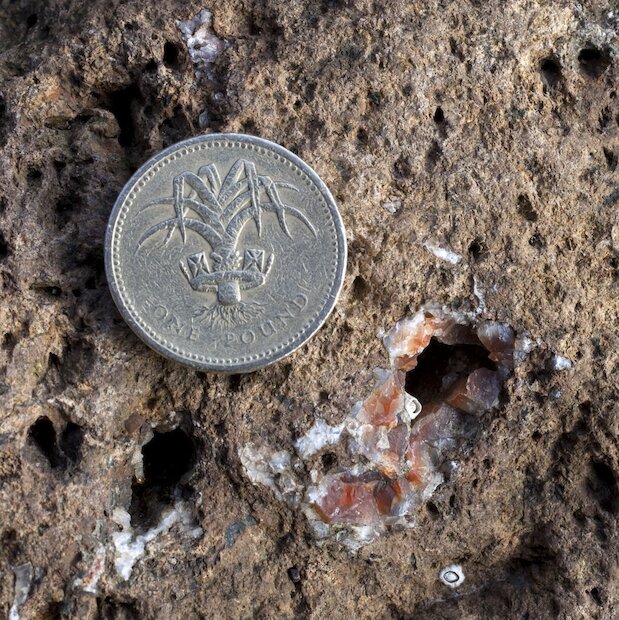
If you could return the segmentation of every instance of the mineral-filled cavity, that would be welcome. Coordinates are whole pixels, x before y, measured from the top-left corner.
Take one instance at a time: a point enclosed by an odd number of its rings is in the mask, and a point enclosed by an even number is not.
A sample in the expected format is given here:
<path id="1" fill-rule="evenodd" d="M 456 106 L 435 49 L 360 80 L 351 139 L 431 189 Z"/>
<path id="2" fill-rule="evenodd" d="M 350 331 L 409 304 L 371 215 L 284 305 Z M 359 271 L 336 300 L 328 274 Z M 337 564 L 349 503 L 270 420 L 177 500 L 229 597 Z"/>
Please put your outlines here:
<path id="1" fill-rule="evenodd" d="M 355 550 L 390 529 L 414 526 L 416 510 L 454 470 L 465 446 L 470 444 L 480 423 L 480 416 L 499 405 L 503 382 L 512 370 L 514 354 L 514 334 L 511 328 L 500 323 L 455 314 L 443 309 L 423 309 L 412 317 L 399 322 L 385 335 L 384 341 L 390 360 L 390 369 L 376 371 L 376 385 L 366 398 L 355 405 L 351 414 L 335 428 L 320 420 L 295 445 L 300 459 L 308 460 L 325 446 L 342 446 L 346 459 L 329 468 L 312 469 L 300 503 L 318 540 L 333 539 Z M 284 490 L 275 488 L 279 497 L 285 496 Z M 289 471 L 294 470 L 294 457 Z"/>

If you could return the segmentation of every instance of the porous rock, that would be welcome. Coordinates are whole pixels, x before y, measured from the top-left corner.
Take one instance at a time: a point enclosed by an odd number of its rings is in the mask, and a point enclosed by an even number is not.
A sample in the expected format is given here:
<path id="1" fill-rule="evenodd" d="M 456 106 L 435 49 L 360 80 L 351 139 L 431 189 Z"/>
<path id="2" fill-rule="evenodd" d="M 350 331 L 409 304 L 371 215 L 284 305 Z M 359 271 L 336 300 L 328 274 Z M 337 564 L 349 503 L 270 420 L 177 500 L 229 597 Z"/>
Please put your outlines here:
<path id="1" fill-rule="evenodd" d="M 24 618 L 532 618 L 615 617 L 619 603 L 616 575 L 619 453 L 617 415 L 619 259 L 617 242 L 619 106 L 616 90 L 619 18 L 606 1 L 432 0 L 212 1 L 18 0 L 0 5 L 0 615 Z M 190 136 L 213 131 L 249 132 L 285 145 L 316 169 L 336 197 L 346 226 L 350 252 L 344 291 L 334 313 L 314 339 L 287 360 L 245 377 L 216 376 L 185 369 L 154 354 L 133 335 L 114 307 L 103 274 L 103 231 L 116 196 L 137 166 L 163 147 Z M 246 476 L 238 451 L 250 444 L 289 452 L 318 419 L 334 427 L 373 389 L 372 369 L 389 364 L 377 334 L 431 302 L 513 327 L 522 346 L 497 408 L 480 416 L 481 432 L 472 450 L 415 516 L 416 527 L 389 533 L 352 554 L 334 542 L 316 546 L 303 513 Z M 122 534 L 128 550 L 144 542 L 130 569 L 117 570 L 114 541 Z M 467 579 L 453 591 L 438 578 L 445 566 L 459 566 Z M 342 455 L 327 444 L 312 458 L 331 467 Z M 33 567 L 27 584 L 16 576 L 24 566 Z M 559 371 L 552 359 L 570 360 Z"/>

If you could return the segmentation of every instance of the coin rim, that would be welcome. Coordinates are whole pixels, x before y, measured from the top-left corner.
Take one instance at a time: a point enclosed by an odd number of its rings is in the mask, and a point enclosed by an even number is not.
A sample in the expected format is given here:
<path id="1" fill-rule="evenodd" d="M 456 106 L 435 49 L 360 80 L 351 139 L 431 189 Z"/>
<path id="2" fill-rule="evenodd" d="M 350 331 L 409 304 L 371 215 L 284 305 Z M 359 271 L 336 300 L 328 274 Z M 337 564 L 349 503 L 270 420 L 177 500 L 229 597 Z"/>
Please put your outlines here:
<path id="1" fill-rule="evenodd" d="M 280 145 L 263 138 L 246 134 L 226 133 L 200 135 L 173 144 L 146 161 L 131 177 L 124 186 L 115 202 L 107 224 L 104 249 L 106 278 L 114 301 L 121 315 L 135 334 L 152 349 L 167 358 L 198 370 L 230 374 L 249 372 L 264 368 L 289 356 L 310 340 L 323 325 L 333 310 L 338 299 L 343 285 L 347 262 L 347 247 L 344 223 L 336 203 L 330 191 L 314 169 L 296 155 Z M 338 249 L 338 263 L 332 285 L 322 309 L 314 320 L 314 327 L 300 339 L 272 355 L 252 362 L 225 366 L 188 359 L 164 347 L 150 337 L 133 318 L 123 301 L 115 278 L 112 257 L 112 250 L 114 230 L 118 217 L 128 195 L 142 176 L 155 164 L 175 151 L 197 143 L 231 140 L 245 142 L 268 149 L 288 159 L 306 173 L 324 198 L 333 218 Z"/>

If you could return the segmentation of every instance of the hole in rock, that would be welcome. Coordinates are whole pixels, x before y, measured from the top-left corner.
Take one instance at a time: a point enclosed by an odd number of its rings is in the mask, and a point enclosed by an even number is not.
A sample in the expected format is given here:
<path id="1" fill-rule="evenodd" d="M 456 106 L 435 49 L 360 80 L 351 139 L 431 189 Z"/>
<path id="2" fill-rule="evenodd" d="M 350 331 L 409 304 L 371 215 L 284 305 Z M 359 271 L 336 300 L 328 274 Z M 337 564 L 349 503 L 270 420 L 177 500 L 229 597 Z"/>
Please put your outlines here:
<path id="1" fill-rule="evenodd" d="M 395 162 L 393 168 L 393 176 L 397 179 L 403 179 L 411 177 L 413 173 L 412 163 L 410 159 L 405 155 L 401 155 Z"/>
<path id="2" fill-rule="evenodd" d="M 314 100 L 316 92 L 317 86 L 317 82 L 308 82 L 305 87 L 304 91 L 306 102 L 310 103 Z"/>
<path id="3" fill-rule="evenodd" d="M 164 121 L 161 126 L 161 134 L 166 146 L 182 140 L 188 136 L 191 132 L 191 128 L 182 106 L 178 105 L 173 108 L 172 116 Z"/>
<path id="4" fill-rule="evenodd" d="M 35 285 L 30 287 L 37 292 L 44 294 L 51 297 L 60 297 L 62 294 L 62 289 L 57 286 L 51 285 Z"/>
<path id="5" fill-rule="evenodd" d="M 444 113 L 441 107 L 440 106 L 436 108 L 433 118 L 434 122 L 438 124 L 441 124 L 445 122 L 445 118 Z"/>
<path id="6" fill-rule="evenodd" d="M 337 428 L 320 421 L 294 444 L 303 460 L 321 451 L 320 475 L 310 477 L 302 496 L 299 475 L 285 463 L 286 475 L 281 477 L 282 465 L 280 453 L 248 444 L 239 454 L 244 466 L 253 481 L 256 463 L 265 463 L 274 474 L 271 478 L 286 500 L 295 505 L 301 501 L 315 536 L 320 540 L 331 538 L 354 550 L 391 530 L 414 527 L 418 510 L 423 507 L 429 520 L 441 519 L 444 510 L 454 513 L 460 510 L 458 495 L 453 488 L 447 507 L 429 500 L 439 485 L 456 479 L 459 464 L 481 429 L 479 417 L 499 408 L 502 385 L 513 369 L 515 334 L 509 325 L 493 321 L 480 320 L 475 314 L 447 310 L 434 305 L 422 308 L 413 316 L 401 320 L 384 335 L 383 341 L 389 354 L 390 369 L 375 369 L 376 384 L 363 401 L 359 402 Z"/>
<path id="7" fill-rule="evenodd" d="M 321 463 L 325 469 L 329 469 L 333 467 L 337 464 L 338 460 L 336 454 L 332 452 L 327 452 L 321 456 Z"/>
<path id="8" fill-rule="evenodd" d="M 6 556 L 12 564 L 17 564 L 17 560 L 19 556 L 23 551 L 23 545 L 21 541 L 21 537 L 18 537 L 17 531 L 11 528 L 3 531 L 0 537 L 0 548 L 2 548 Z"/>
<path id="9" fill-rule="evenodd" d="M 27 173 L 27 181 L 30 186 L 38 186 L 43 178 L 43 174 L 41 170 L 34 168 L 30 168 Z"/>
<path id="10" fill-rule="evenodd" d="M 604 132 L 608 126 L 609 127 L 612 121 L 612 112 L 610 107 L 606 106 L 601 112 L 599 116 L 598 122 L 600 131 Z"/>
<path id="11" fill-rule="evenodd" d="M 294 565 L 295 566 L 290 567 L 287 572 L 289 577 L 292 582 L 296 584 L 300 582 L 302 578 L 301 570 L 298 566 Z"/>
<path id="12" fill-rule="evenodd" d="M 352 287 L 353 297 L 358 300 L 363 300 L 371 292 L 371 288 L 364 278 L 360 276 L 358 276 L 354 279 Z"/>
<path id="13" fill-rule="evenodd" d="M 0 233 L 0 260 L 5 258 L 9 255 L 9 251 L 8 245 L 1 231 Z"/>
<path id="14" fill-rule="evenodd" d="M 475 370 L 482 368 L 496 370 L 497 364 L 488 358 L 489 352 L 481 343 L 472 331 L 468 330 L 467 337 L 471 337 L 472 344 L 458 344 L 450 345 L 439 342 L 434 336 L 429 344 L 420 354 L 415 368 L 407 373 L 405 388 L 408 393 L 415 396 L 422 405 L 444 398 L 459 381 L 466 378 Z"/>
<path id="15" fill-rule="evenodd" d="M 483 258 L 486 253 L 486 250 L 483 242 L 475 238 L 470 244 L 468 248 L 468 252 L 473 260 L 477 261 Z"/>
<path id="16" fill-rule="evenodd" d="M 450 45 L 450 50 L 451 54 L 457 57 L 461 63 L 464 59 L 464 55 L 458 45 L 458 43 L 452 36 L 449 41 Z"/>
<path id="17" fill-rule="evenodd" d="M 241 387 L 243 375 L 239 374 L 232 374 L 228 376 L 229 390 L 232 392 L 238 392 Z"/>
<path id="18" fill-rule="evenodd" d="M 193 441 L 189 435 L 179 427 L 169 432 L 155 432 L 153 438 L 142 447 L 144 479 L 133 483 L 131 505 L 129 510 L 132 524 L 137 530 L 147 530 L 158 522 L 162 510 L 167 506 L 172 504 L 183 478 L 194 467 L 196 460 L 196 449 Z"/>
<path id="19" fill-rule="evenodd" d="M 242 122 L 242 127 L 245 132 L 250 133 L 257 133 L 258 129 L 256 122 L 252 119 L 248 119 Z"/>
<path id="20" fill-rule="evenodd" d="M 252 36 L 258 36 L 260 35 L 262 31 L 262 27 L 260 25 L 255 19 L 251 19 L 248 25 L 249 33 Z"/>
<path id="21" fill-rule="evenodd" d="M 589 594 L 594 602 L 599 606 L 603 605 L 602 595 L 601 597 L 600 589 L 596 587 L 593 587 L 589 592 Z"/>
<path id="22" fill-rule="evenodd" d="M 612 514 L 619 512 L 619 489 L 617 479 L 614 472 L 609 465 L 600 461 L 592 461 L 590 466 L 591 474 L 589 480 L 589 490 L 598 502 L 600 506 L 603 510 Z"/>
<path id="23" fill-rule="evenodd" d="M 126 88 L 112 93 L 110 100 L 110 110 L 116 118 L 120 129 L 118 140 L 121 146 L 125 147 L 134 146 L 136 142 L 136 134 L 135 111 L 136 104 L 142 101 L 142 96 L 138 86 L 135 83 Z"/>
<path id="24" fill-rule="evenodd" d="M 179 59 L 180 51 L 178 47 L 174 43 L 167 41 L 164 45 L 163 61 L 165 65 L 169 68 L 173 68 L 177 67 L 179 63 Z"/>
<path id="25" fill-rule="evenodd" d="M 10 354 L 11 354 L 17 343 L 17 339 L 14 334 L 8 332 L 3 335 L 1 347 Z"/>
<path id="26" fill-rule="evenodd" d="M 578 60 L 582 71 L 588 76 L 595 79 L 601 76 L 608 67 L 610 65 L 611 59 L 608 51 L 603 51 L 595 47 L 589 47 L 581 50 L 578 56 Z"/>
<path id="27" fill-rule="evenodd" d="M 357 139 L 360 145 L 367 145 L 369 140 L 368 134 L 366 130 L 362 127 L 357 130 Z"/>
<path id="28" fill-rule="evenodd" d="M 84 436 L 84 431 L 79 425 L 72 422 L 68 422 L 60 437 L 59 445 L 63 453 L 72 464 L 77 464 L 81 457 L 81 453 Z"/>
<path id="29" fill-rule="evenodd" d="M 540 250 L 544 249 L 545 245 L 545 240 L 538 232 L 530 237 L 528 242 L 529 244 L 530 245 L 538 250 Z"/>
<path id="30" fill-rule="evenodd" d="M 611 150 L 603 146 L 603 151 L 607 165 L 610 171 L 614 171 L 617 167 L 618 162 L 619 158 L 617 154 Z"/>
<path id="31" fill-rule="evenodd" d="M 426 509 L 428 513 L 433 520 L 436 520 L 440 518 L 441 514 L 438 508 L 434 503 L 430 501 L 426 505 Z"/>
<path id="32" fill-rule="evenodd" d="M 116 600 L 110 597 L 104 598 L 96 598 L 97 613 L 96 617 L 102 620 L 139 620 L 141 616 L 137 604 L 132 601 L 124 601 Z"/>
<path id="33" fill-rule="evenodd" d="M 377 107 L 381 105 L 382 99 L 382 94 L 378 91 L 369 91 L 368 94 L 368 98 L 370 102 L 372 105 Z"/>
<path id="34" fill-rule="evenodd" d="M 517 210 L 520 215 L 527 221 L 534 222 L 538 220 L 538 215 L 533 206 L 529 198 L 526 194 L 522 194 L 518 196 L 517 203 Z"/>
<path id="35" fill-rule="evenodd" d="M 38 16 L 35 14 L 30 14 L 26 20 L 26 24 L 28 28 L 31 28 L 35 26 L 38 20 Z"/>
<path id="36" fill-rule="evenodd" d="M 46 417 L 41 417 L 29 428 L 29 438 L 47 459 L 51 467 L 55 468 L 63 465 L 63 460 L 57 445 L 56 434 L 54 427 L 50 419 Z"/>
<path id="37" fill-rule="evenodd" d="M 549 57 L 542 60 L 540 67 L 541 80 L 546 87 L 552 88 L 558 83 L 561 78 L 561 68 L 559 63 L 554 57 Z"/>

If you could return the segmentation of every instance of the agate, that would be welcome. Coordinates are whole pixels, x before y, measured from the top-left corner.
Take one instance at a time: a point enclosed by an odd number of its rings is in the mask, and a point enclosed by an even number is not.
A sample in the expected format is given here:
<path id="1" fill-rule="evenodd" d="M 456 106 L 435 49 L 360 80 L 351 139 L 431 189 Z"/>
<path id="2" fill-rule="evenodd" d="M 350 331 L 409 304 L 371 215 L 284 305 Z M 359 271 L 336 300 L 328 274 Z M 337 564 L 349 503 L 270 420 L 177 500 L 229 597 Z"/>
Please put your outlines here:
<path id="1" fill-rule="evenodd" d="M 514 334 L 510 327 L 495 322 L 483 321 L 473 325 L 463 323 L 462 319 L 447 312 L 422 310 L 412 317 L 396 324 L 383 339 L 390 359 L 390 369 L 379 374 L 378 384 L 365 400 L 357 405 L 344 425 L 350 455 L 359 462 L 355 467 L 326 472 L 307 491 L 305 512 L 319 537 L 333 536 L 352 548 L 393 525 L 409 526 L 413 524 L 415 507 L 427 499 L 443 480 L 447 458 L 466 440 L 475 424 L 472 419 L 498 406 L 502 383 L 513 366 Z M 428 401 L 421 405 L 415 395 L 406 392 L 406 375 L 416 368 L 422 353 L 434 339 L 448 346 L 467 345 L 484 349 L 484 366 L 474 367 L 462 362 L 451 365 Z"/>

